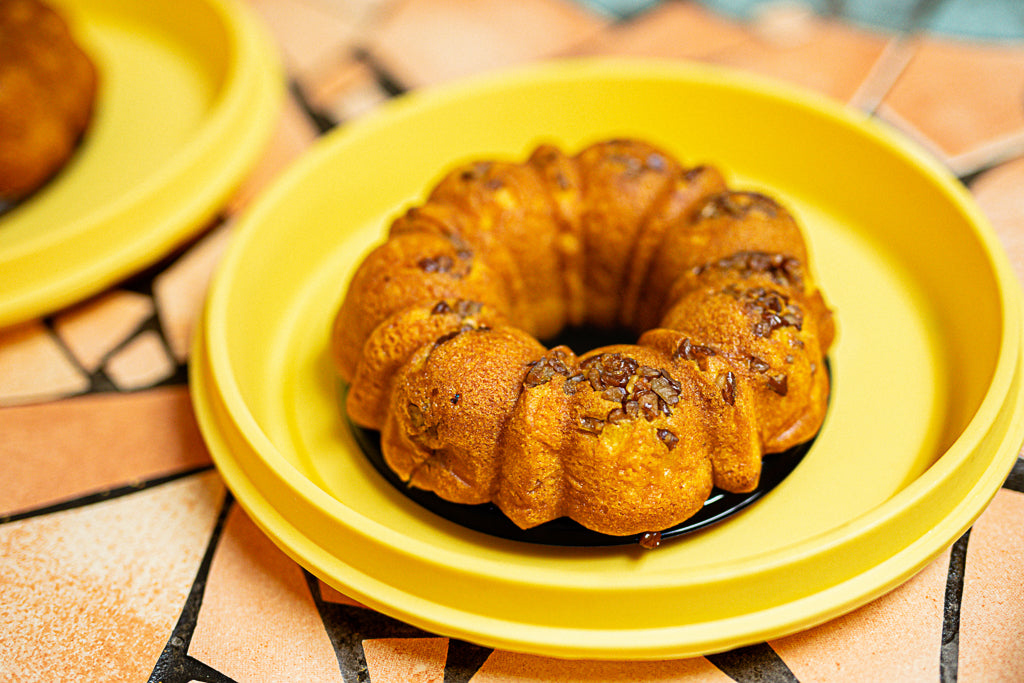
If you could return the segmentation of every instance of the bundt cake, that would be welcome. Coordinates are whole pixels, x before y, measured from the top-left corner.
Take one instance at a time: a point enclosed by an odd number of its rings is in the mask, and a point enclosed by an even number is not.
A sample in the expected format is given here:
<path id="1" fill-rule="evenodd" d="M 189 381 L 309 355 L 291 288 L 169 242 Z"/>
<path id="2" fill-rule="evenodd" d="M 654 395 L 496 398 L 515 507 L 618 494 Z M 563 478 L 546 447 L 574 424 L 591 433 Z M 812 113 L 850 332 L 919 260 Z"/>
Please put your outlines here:
<path id="1" fill-rule="evenodd" d="M 91 117 L 98 78 L 93 63 L 73 39 L 63 18 L 48 6 L 36 0 L 0 0 L 0 200 L 14 201 L 22 198 L 38 188 L 66 164 Z"/>
<path id="2" fill-rule="evenodd" d="M 714 488 L 745 493 L 757 488 L 763 454 L 784 451 L 811 438 L 823 423 L 830 381 L 823 361 L 834 336 L 832 315 L 807 268 L 808 252 L 799 226 L 783 205 L 759 193 L 732 190 L 713 167 L 685 168 L 667 153 L 643 141 L 618 139 L 595 143 L 571 157 L 552 145 L 539 146 L 525 163 L 473 162 L 449 172 L 420 204 L 393 220 L 387 240 L 374 248 L 356 269 L 334 322 L 331 351 L 340 376 L 350 384 L 345 407 L 354 423 L 380 432 L 384 460 L 403 481 L 457 503 L 493 503 L 524 530 L 564 515 L 597 532 L 615 535 L 655 534 L 697 513 Z M 627 329 L 640 337 L 636 345 L 619 344 L 577 353 L 564 345 L 547 348 L 537 339 L 551 339 L 569 326 Z"/>

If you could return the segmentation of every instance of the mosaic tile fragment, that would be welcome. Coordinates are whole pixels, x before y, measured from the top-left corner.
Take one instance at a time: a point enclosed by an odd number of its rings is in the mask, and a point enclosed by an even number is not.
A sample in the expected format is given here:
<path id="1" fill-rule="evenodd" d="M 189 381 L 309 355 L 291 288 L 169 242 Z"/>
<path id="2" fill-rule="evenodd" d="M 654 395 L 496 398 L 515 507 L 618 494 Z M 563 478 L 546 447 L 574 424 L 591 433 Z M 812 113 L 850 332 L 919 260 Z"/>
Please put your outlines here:
<path id="1" fill-rule="evenodd" d="M 490 656 L 478 672 L 472 679 L 472 683 L 518 683 L 526 680 L 550 683 L 631 683 L 635 681 L 693 683 L 729 682 L 734 680 L 714 666 L 706 659 L 701 657 L 679 660 L 640 662 L 612 661 L 568 660 L 513 653 L 497 649 Z"/>
<path id="2" fill-rule="evenodd" d="M 944 609 L 944 598 L 950 554 L 947 549 L 915 576 L 889 593 L 848 614 L 806 631 L 769 642 L 799 679 L 825 683 L 858 680 L 938 680 Z M 895 631 L 899 632 L 899 638 L 892 637 Z"/>
<path id="3" fill-rule="evenodd" d="M 949 156 L 963 154 L 992 140 L 1024 130 L 1024 109 L 1020 96 L 1024 89 L 1024 45 L 970 43 L 938 38 L 921 38 L 916 41 L 916 51 L 884 100 L 880 113 L 885 118 L 891 113 L 911 128 L 911 132 L 927 140 Z"/>
<path id="4" fill-rule="evenodd" d="M 252 202 L 281 172 L 290 163 L 310 146 L 317 138 L 317 130 L 309 118 L 298 105 L 293 96 L 288 96 L 285 101 L 275 134 L 255 167 L 229 202 L 225 210 L 229 216 L 235 216 Z"/>
<path id="5" fill-rule="evenodd" d="M 190 589 L 225 492 L 218 475 L 210 472 L 153 488 L 126 497 L 73 510 L 0 525 L 0 576 L 4 576 L 0 600 L 0 621 L 6 633 L 18 633 L 22 636 L 0 638 L 0 679 L 32 681 L 83 680 L 146 680 L 178 616 L 183 602 Z"/>
<path id="6" fill-rule="evenodd" d="M 720 50 L 748 39 L 749 35 L 745 29 L 736 22 L 725 19 L 694 2 L 670 2 L 660 4 L 628 22 L 614 24 L 578 46 L 573 46 L 571 53 L 581 55 L 610 55 L 661 58 L 697 58 Z"/>
<path id="7" fill-rule="evenodd" d="M 168 387 L 129 394 L 92 394 L 57 402 L 0 409 L 0 490 L 0 515 L 45 506 L 60 501 L 211 464 L 193 415 L 187 389 L 183 387 Z"/>
<path id="8" fill-rule="evenodd" d="M 201 313 L 209 281 L 227 246 L 231 231 L 228 223 L 218 226 L 153 280 L 153 292 L 164 337 L 175 360 L 180 363 L 187 360 L 196 322 Z"/>
<path id="9" fill-rule="evenodd" d="M 709 61 L 793 83 L 816 91 L 844 102 L 849 101 L 858 90 L 888 43 L 888 37 L 825 19 L 809 21 L 801 30 L 801 39 L 789 43 L 782 41 L 769 41 L 752 34 L 750 39 L 705 56 Z"/>
<path id="10" fill-rule="evenodd" d="M 993 501 L 973 527 L 968 548 L 960 618 L 958 676 L 961 681 L 1024 681 L 1024 640 L 1021 635 L 1024 624 L 1024 564 L 1020 561 L 1024 554 L 1024 494 L 1004 489 L 997 493 Z"/>
<path id="11" fill-rule="evenodd" d="M 129 338 L 154 312 L 153 301 L 146 295 L 126 290 L 112 290 L 57 315 L 54 321 L 54 330 L 84 369 L 88 372 L 96 372 L 103 360 L 115 347 Z"/>
<path id="12" fill-rule="evenodd" d="M 110 357 L 104 366 L 105 374 L 118 387 L 123 390 L 135 390 L 150 387 L 172 376 L 177 366 L 169 356 L 163 341 L 155 331 L 148 330 L 141 333 L 126 344 Z"/>
<path id="13" fill-rule="evenodd" d="M 337 659 L 306 584 L 302 569 L 275 546 L 253 523 L 239 505 L 235 505 L 230 512 L 207 579 L 205 595 L 189 651 L 190 655 L 235 680 L 288 681 L 343 681 Z"/>
<path id="14" fill-rule="evenodd" d="M 445 665 L 448 642 L 447 638 L 416 638 L 376 639 L 364 640 L 362 644 L 369 674 L 372 683 L 444 683 L 445 675 Z"/>
<path id="15" fill-rule="evenodd" d="M 435 84 L 492 69 L 516 65 L 561 53 L 594 35 L 609 20 L 566 0 L 525 0 L 513 3 L 500 0 L 410 0 L 395 8 L 375 30 L 366 43 L 369 52 L 388 72 L 408 88 Z"/>
<path id="16" fill-rule="evenodd" d="M 90 381 L 69 358 L 44 325 L 39 321 L 31 321 L 20 325 L 0 330 L 0 406 L 49 400 L 82 392 L 89 388 Z"/>
<path id="17" fill-rule="evenodd" d="M 328 5 L 305 2 L 287 2 L 280 0 L 247 0 L 275 37 L 282 51 L 285 65 L 290 75 L 301 79 L 304 74 L 316 69 L 339 54 L 343 54 L 356 38 L 356 28 L 343 13 L 334 10 Z"/>
<path id="18" fill-rule="evenodd" d="M 1024 193 L 1020 192 L 1024 185 L 1024 158 L 1000 166 L 979 176 L 970 186 L 975 199 L 988 218 L 999 237 L 1020 282 L 1024 284 Z"/>

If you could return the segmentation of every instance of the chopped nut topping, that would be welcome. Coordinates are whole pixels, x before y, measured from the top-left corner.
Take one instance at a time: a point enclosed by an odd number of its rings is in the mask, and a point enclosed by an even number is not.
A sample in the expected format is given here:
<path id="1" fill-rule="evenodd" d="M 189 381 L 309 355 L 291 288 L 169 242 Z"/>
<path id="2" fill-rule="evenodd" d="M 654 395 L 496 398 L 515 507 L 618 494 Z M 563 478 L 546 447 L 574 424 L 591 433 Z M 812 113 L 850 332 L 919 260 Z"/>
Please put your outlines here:
<path id="1" fill-rule="evenodd" d="M 417 262 L 417 266 L 426 273 L 448 273 L 454 266 L 454 261 L 448 254 L 442 254 L 435 257 L 424 257 Z"/>
<path id="2" fill-rule="evenodd" d="M 754 335 L 761 338 L 768 338 L 774 330 L 786 327 L 793 327 L 798 330 L 802 329 L 803 318 L 801 310 L 795 305 L 790 303 L 786 295 L 774 290 L 769 290 L 762 287 L 755 287 L 741 293 L 746 310 L 758 318 L 753 324 L 752 329 Z"/>
<path id="3" fill-rule="evenodd" d="M 754 211 L 773 218 L 777 216 L 781 208 L 774 200 L 760 193 L 745 191 L 727 191 L 716 195 L 707 201 L 700 211 L 700 218 L 714 218 L 726 215 L 737 218 L 742 218 Z"/>
<path id="4" fill-rule="evenodd" d="M 673 449 L 679 441 L 678 437 L 672 432 L 666 429 L 658 429 L 656 433 L 659 439 L 666 445 L 669 450 Z"/>
<path id="5" fill-rule="evenodd" d="M 728 371 L 718 376 L 717 381 L 723 400 L 729 405 L 735 405 L 735 400 L 736 396 L 735 392 L 736 388 L 735 376 L 732 371 Z"/>
<path id="6" fill-rule="evenodd" d="M 692 271 L 698 275 L 712 268 L 723 270 L 732 270 L 744 278 L 757 274 L 765 274 L 779 285 L 801 287 L 803 282 L 802 269 L 800 261 L 787 255 L 754 251 L 742 251 L 712 263 L 705 264 L 697 267 Z"/>
<path id="7" fill-rule="evenodd" d="M 583 431 L 597 435 L 599 435 L 605 426 L 605 422 L 602 419 L 590 416 L 580 416 L 578 419 L 578 424 Z"/>
<path id="8" fill-rule="evenodd" d="M 770 389 L 781 396 L 785 396 L 788 392 L 788 376 L 784 374 L 769 376 L 767 382 Z"/>
<path id="9" fill-rule="evenodd" d="M 523 381 L 524 388 L 532 388 L 547 383 L 557 374 L 569 378 L 571 372 L 568 366 L 564 363 L 565 355 L 560 349 L 554 349 L 550 354 L 530 363 L 530 369 Z"/>
<path id="10" fill-rule="evenodd" d="M 611 424 L 619 424 L 629 420 L 629 417 L 623 408 L 617 407 L 610 411 L 606 418 L 607 422 Z"/>
<path id="11" fill-rule="evenodd" d="M 584 375 L 581 373 L 577 373 L 567 378 L 562 388 L 567 395 L 571 395 L 575 394 L 579 383 L 585 379 Z"/>
<path id="12" fill-rule="evenodd" d="M 478 315 L 483 308 L 483 304 L 479 302 L 459 299 L 455 303 L 455 313 L 463 318 Z"/>
<path id="13" fill-rule="evenodd" d="M 701 370 L 707 370 L 707 357 L 717 355 L 716 350 L 709 346 L 693 344 L 689 338 L 684 338 L 675 352 L 675 357 L 687 360 L 695 361 Z"/>
<path id="14" fill-rule="evenodd" d="M 639 545 L 646 549 L 654 549 L 661 545 L 662 539 L 661 532 L 657 531 L 651 532 L 649 531 L 642 534 L 639 540 Z"/>
<path id="15" fill-rule="evenodd" d="M 751 371 L 763 374 L 767 372 L 770 368 L 769 364 L 763 360 L 753 355 L 748 358 L 748 366 Z"/>

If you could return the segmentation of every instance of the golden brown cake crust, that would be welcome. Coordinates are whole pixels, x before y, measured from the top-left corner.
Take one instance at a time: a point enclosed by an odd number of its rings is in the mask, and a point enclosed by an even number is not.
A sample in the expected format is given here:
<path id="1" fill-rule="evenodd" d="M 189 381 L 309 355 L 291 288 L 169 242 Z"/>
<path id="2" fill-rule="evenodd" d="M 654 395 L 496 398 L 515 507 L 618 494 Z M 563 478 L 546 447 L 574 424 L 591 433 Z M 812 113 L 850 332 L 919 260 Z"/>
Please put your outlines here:
<path id="1" fill-rule="evenodd" d="M 0 199 L 16 200 L 22 198 L 42 185 L 67 162 L 91 117 L 97 84 L 96 70 L 89 58 L 73 39 L 63 18 L 48 6 L 36 0 L 0 0 Z"/>
<path id="2" fill-rule="evenodd" d="M 745 493 L 757 488 L 763 454 L 785 450 L 812 437 L 823 423 L 830 387 L 823 361 L 835 334 L 833 317 L 808 269 L 808 251 L 795 217 L 777 201 L 760 193 L 730 189 L 720 171 L 706 165 L 688 168 L 660 148 L 643 141 L 618 139 L 594 143 L 571 157 L 552 145 L 541 145 L 522 163 L 483 160 L 454 168 L 416 205 L 393 221 L 386 241 L 371 251 L 355 272 L 335 321 L 331 349 L 341 376 L 350 383 L 347 410 L 357 424 L 380 430 L 384 460 L 402 480 L 458 503 L 493 502 L 516 524 L 525 529 L 565 516 L 604 534 L 625 535 L 659 531 L 683 522 L 701 508 L 714 488 Z M 601 347 L 579 356 L 564 345 L 547 350 L 538 340 L 579 324 L 636 329 L 639 343 Z"/>

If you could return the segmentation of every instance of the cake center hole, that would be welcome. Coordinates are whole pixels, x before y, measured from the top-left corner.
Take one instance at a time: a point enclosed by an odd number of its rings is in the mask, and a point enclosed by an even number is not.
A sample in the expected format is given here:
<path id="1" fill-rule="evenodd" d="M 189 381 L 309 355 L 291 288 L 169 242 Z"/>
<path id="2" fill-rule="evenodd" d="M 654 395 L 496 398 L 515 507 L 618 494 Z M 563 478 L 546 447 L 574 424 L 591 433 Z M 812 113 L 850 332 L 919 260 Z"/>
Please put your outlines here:
<path id="1" fill-rule="evenodd" d="M 635 344 L 637 336 L 635 332 L 624 327 L 606 328 L 586 325 L 566 328 L 552 338 L 542 341 L 549 348 L 560 345 L 568 346 L 578 356 L 597 348 L 621 344 Z"/>

